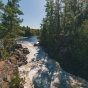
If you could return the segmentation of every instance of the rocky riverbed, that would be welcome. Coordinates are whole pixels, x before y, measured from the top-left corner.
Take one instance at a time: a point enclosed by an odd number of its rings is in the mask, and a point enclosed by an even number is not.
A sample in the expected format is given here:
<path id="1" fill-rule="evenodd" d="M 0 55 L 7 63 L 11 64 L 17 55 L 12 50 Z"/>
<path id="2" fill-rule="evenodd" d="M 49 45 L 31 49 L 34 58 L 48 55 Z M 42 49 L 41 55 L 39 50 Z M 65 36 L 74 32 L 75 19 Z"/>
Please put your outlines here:
<path id="1" fill-rule="evenodd" d="M 48 54 L 43 51 L 42 47 L 38 46 L 34 46 L 33 43 L 28 42 L 25 42 L 21 43 L 24 49 L 25 48 L 29 48 L 27 49 L 31 52 L 25 57 L 27 57 L 27 61 L 28 63 L 27 64 L 20 67 L 19 66 L 19 71 L 20 77 L 24 79 L 25 83 L 23 84 L 24 86 L 24 88 L 88 88 L 88 82 L 83 79 L 78 77 L 66 72 L 60 67 L 59 63 L 55 61 L 50 59 L 48 55 Z"/>

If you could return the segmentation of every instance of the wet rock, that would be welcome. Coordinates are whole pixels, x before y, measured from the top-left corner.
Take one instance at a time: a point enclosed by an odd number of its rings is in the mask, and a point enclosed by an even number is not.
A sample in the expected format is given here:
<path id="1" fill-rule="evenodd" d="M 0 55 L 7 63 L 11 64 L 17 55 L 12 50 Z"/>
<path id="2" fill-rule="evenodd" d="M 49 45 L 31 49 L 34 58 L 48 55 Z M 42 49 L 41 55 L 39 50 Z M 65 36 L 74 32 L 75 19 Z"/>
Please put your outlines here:
<path id="1" fill-rule="evenodd" d="M 38 46 L 38 44 L 34 44 L 34 46 Z"/>
<path id="2" fill-rule="evenodd" d="M 12 64 L 17 64 L 17 61 L 15 57 L 10 57 L 9 60 Z"/>
<path id="3" fill-rule="evenodd" d="M 41 46 L 41 44 L 42 46 L 41 41 L 39 41 L 37 42 L 38 46 Z"/>
<path id="4" fill-rule="evenodd" d="M 30 53 L 28 49 L 29 48 L 23 48 L 23 54 L 29 54 Z"/>
<path id="5" fill-rule="evenodd" d="M 17 63 L 19 67 L 22 66 L 23 62 L 22 61 Z"/>
<path id="6" fill-rule="evenodd" d="M 22 64 L 25 65 L 29 62 L 26 61 Z"/>
<path id="7" fill-rule="evenodd" d="M 15 54 L 19 57 L 23 55 L 23 54 L 20 50 L 16 49 L 15 50 Z"/>
<path id="8" fill-rule="evenodd" d="M 15 47 L 17 49 L 22 48 L 22 45 L 20 44 L 16 44 Z"/>
<path id="9" fill-rule="evenodd" d="M 18 62 L 18 65 L 19 67 L 23 65 L 25 65 L 29 62 L 25 61 L 24 62 L 20 61 L 22 62 Z"/>
<path id="10" fill-rule="evenodd" d="M 19 60 L 19 56 L 17 55 L 15 55 L 15 57 L 18 61 Z"/>
<path id="11" fill-rule="evenodd" d="M 7 77 L 6 79 L 4 76 L 3 81 L 8 82 Z"/>
<path id="12" fill-rule="evenodd" d="M 40 44 L 39 40 L 38 42 L 33 45 L 35 46 L 39 46 Z"/>
<path id="13" fill-rule="evenodd" d="M 26 54 L 30 53 L 28 52 L 30 51 L 26 48 L 21 48 L 19 49 L 15 49 L 15 57 L 18 62 L 17 64 L 19 67 L 23 65 L 27 64 L 26 59 L 27 61 Z"/>

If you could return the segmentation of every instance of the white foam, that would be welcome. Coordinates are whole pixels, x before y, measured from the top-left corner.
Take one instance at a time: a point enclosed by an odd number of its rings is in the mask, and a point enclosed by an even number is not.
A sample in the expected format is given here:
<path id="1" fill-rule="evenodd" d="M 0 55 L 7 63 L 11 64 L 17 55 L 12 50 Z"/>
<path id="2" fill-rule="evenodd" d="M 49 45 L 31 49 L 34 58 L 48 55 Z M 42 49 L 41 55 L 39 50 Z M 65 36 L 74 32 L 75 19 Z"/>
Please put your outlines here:
<path id="1" fill-rule="evenodd" d="M 27 42 L 23 42 L 25 43 L 22 43 L 22 45 L 24 48 L 28 48 L 30 53 L 27 55 L 27 59 L 28 63 L 27 64 L 20 67 L 19 68 L 21 78 L 25 78 L 25 81 L 24 88 L 31 88 L 33 87 L 29 87 L 34 84 L 35 86 L 36 84 L 38 88 L 70 88 L 75 85 L 81 82 L 81 81 L 79 82 L 77 77 L 74 76 L 62 70 L 60 66 L 59 65 L 58 63 L 58 67 L 56 63 L 54 60 L 49 59 L 48 55 L 43 51 L 41 47 L 34 47 L 32 43 Z M 73 82 L 72 84 L 69 82 Z M 79 85 L 82 86 L 82 84 Z"/>

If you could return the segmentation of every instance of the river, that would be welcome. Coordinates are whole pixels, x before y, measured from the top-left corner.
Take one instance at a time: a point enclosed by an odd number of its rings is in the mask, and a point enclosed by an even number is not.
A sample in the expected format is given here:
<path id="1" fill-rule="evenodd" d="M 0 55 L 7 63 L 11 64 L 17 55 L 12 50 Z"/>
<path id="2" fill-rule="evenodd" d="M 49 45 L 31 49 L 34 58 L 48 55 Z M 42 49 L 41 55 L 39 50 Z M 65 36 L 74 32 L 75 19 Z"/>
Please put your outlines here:
<path id="1" fill-rule="evenodd" d="M 33 44 L 38 42 L 38 40 L 39 40 L 37 36 L 32 36 L 28 37 L 25 38 L 24 36 L 22 39 L 17 39 L 16 42 L 18 43 L 29 42 Z M 2 46 L 2 40 L 0 40 L 0 46 Z"/>
<path id="2" fill-rule="evenodd" d="M 27 61 L 28 63 L 27 64 L 22 66 L 18 68 L 19 70 L 20 78 L 23 78 L 25 82 L 24 84 L 24 88 L 88 88 L 88 82 L 87 82 L 84 80 L 78 77 L 66 72 L 60 67 L 59 63 L 54 60 L 51 60 L 48 55 L 48 54 L 44 52 L 41 46 L 34 46 L 34 42 L 35 44 L 38 40 L 37 36 L 33 36 L 29 38 L 25 38 L 18 41 L 18 43 L 21 43 L 24 48 L 28 48 L 30 53 L 26 55 L 28 56 L 25 57 L 27 57 Z"/>
<path id="3" fill-rule="evenodd" d="M 39 40 L 37 36 L 30 36 L 30 37 L 17 40 L 18 43 L 29 42 L 33 44 L 38 42 L 38 40 Z"/>

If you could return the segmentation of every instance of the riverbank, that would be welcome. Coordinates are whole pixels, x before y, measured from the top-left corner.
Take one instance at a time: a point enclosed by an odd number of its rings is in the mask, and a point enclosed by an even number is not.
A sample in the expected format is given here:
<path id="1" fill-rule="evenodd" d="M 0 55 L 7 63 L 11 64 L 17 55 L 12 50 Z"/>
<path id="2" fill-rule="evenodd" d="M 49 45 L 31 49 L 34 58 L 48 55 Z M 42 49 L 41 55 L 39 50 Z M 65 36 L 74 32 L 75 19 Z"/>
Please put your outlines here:
<path id="1" fill-rule="evenodd" d="M 20 44 L 18 44 L 14 47 L 16 48 L 12 51 L 11 52 L 12 55 L 7 58 L 9 59 L 5 59 L 2 55 L 1 52 L 3 52 L 3 49 L 0 49 L 0 88 L 23 88 L 22 84 L 20 82 L 24 81 L 22 80 L 24 79 L 19 78 L 19 74 L 18 67 L 23 65 L 27 64 L 26 58 L 27 60 L 26 56 L 29 52 L 28 49 L 24 49 Z"/>
<path id="2" fill-rule="evenodd" d="M 83 79 L 80 78 L 64 71 L 60 66 L 58 62 L 55 61 L 50 59 L 48 55 L 48 54 L 43 51 L 42 47 L 38 46 L 35 47 L 32 43 L 28 42 L 23 42 L 25 43 L 21 43 L 24 48 L 28 48 L 30 52 L 30 54 L 27 54 L 27 61 L 28 63 L 26 65 L 19 67 L 20 77 L 24 79 L 25 79 L 24 88 L 87 88 L 88 86 L 88 82 Z"/>
<path id="3" fill-rule="evenodd" d="M 88 81 L 88 77 L 87 72 L 88 74 L 87 66 L 88 68 L 87 60 L 84 59 L 86 58 L 84 54 L 83 57 L 83 58 L 79 55 L 77 56 L 81 58 L 78 59 L 75 53 L 76 47 L 73 51 L 71 50 L 70 52 L 70 50 L 72 46 L 68 47 L 69 46 L 64 46 L 61 44 L 59 45 L 58 43 L 58 45 L 53 47 L 52 45 L 52 47 L 50 46 L 48 47 L 42 44 L 40 44 L 44 47 L 44 51 L 47 52 L 51 59 L 53 59 L 58 62 L 59 62 L 60 65 L 65 71 L 80 77 Z"/>

